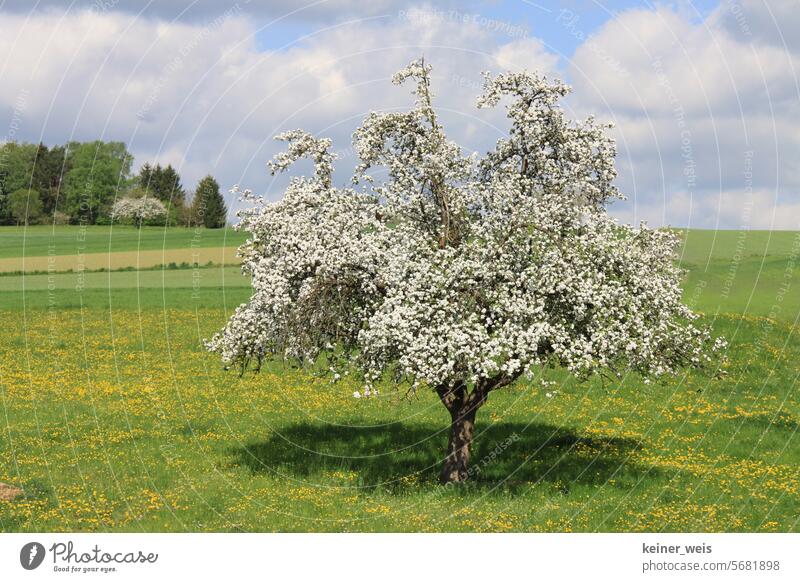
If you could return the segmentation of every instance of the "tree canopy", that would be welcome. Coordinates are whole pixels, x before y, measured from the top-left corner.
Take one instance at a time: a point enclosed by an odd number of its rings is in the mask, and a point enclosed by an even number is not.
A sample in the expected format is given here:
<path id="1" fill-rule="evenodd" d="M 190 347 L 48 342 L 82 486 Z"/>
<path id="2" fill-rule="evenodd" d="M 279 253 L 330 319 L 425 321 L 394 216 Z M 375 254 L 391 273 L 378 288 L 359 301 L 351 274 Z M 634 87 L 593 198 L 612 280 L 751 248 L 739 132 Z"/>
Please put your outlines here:
<path id="1" fill-rule="evenodd" d="M 171 165 L 144 163 L 135 176 L 130 176 L 133 157 L 122 142 L 95 141 L 86 143 L 72 142 L 66 145 L 48 146 L 42 143 L 36 144 L 13 142 L 0 143 L 0 224 L 18 224 L 17 216 L 12 214 L 9 206 L 10 194 L 23 190 L 35 190 L 41 203 L 41 212 L 28 214 L 28 222 L 59 222 L 86 223 L 109 222 L 114 201 L 124 197 L 133 198 L 150 197 L 163 203 L 166 209 L 166 215 L 143 220 L 145 224 L 154 224 L 191 226 L 193 207 L 186 202 L 187 194 L 178 171 Z M 215 228 L 226 225 L 226 208 L 218 186 L 210 175 L 200 190 L 202 195 L 208 197 L 209 216 L 206 220 Z"/>
<path id="2" fill-rule="evenodd" d="M 68 145 L 72 168 L 66 176 L 63 185 L 64 205 L 65 211 L 76 220 L 94 223 L 101 214 L 108 214 L 114 199 L 128 188 L 132 159 L 124 143 L 95 141 L 87 143 L 73 143 Z"/>
<path id="3" fill-rule="evenodd" d="M 29 222 L 35 222 L 41 216 L 43 207 L 39 192 L 28 189 L 20 189 L 10 194 L 8 200 L 8 208 L 11 215 L 17 222 L 17 224 L 29 224 Z"/>
<path id="4" fill-rule="evenodd" d="M 672 262 L 677 238 L 669 231 L 622 225 L 607 214 L 607 204 L 621 196 L 614 184 L 616 145 L 594 118 L 570 122 L 557 102 L 570 90 L 565 84 L 526 72 L 486 76 L 479 108 L 505 103 L 510 129 L 485 156 L 467 155 L 446 136 L 432 103 L 429 66 L 417 60 L 394 76 L 394 84 L 412 83 L 416 103 L 408 112 L 370 113 L 353 137 L 360 161 L 350 187 L 334 187 L 331 142 L 297 130 L 278 135 L 289 147 L 271 163 L 272 172 L 285 171 L 299 158 L 310 158 L 316 166 L 312 177 L 293 177 L 283 199 L 271 204 L 245 190 L 242 195 L 251 205 L 240 213 L 241 225 L 251 236 L 241 250 L 244 272 L 252 277 L 253 296 L 207 344 L 228 366 L 257 367 L 266 358 L 293 359 L 303 363 L 327 362 L 335 379 L 353 369 L 361 375 L 368 390 L 381 381 L 433 389 L 451 416 L 450 439 L 442 473 L 445 482 L 466 480 L 475 415 L 490 393 L 546 366 L 562 366 L 581 378 L 597 373 L 617 376 L 633 370 L 647 377 L 673 373 L 683 366 L 701 366 L 713 361 L 710 334 L 681 301 L 680 272 Z"/>
<path id="5" fill-rule="evenodd" d="M 0 145 L 0 221 L 7 223 L 15 223 L 16 219 L 10 214 L 9 203 L 9 197 L 12 193 L 32 187 L 32 171 L 37 151 L 37 146 L 33 144 L 22 144 L 14 142 L 10 142 Z"/>

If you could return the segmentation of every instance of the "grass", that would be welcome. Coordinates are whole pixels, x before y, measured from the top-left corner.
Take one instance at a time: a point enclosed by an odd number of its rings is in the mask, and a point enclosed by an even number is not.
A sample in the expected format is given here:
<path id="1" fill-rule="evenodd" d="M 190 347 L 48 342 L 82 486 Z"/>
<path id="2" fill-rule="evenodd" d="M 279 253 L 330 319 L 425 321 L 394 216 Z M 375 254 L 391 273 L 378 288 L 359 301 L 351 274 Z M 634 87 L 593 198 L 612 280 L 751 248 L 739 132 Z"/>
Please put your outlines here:
<path id="1" fill-rule="evenodd" d="M 53 273 L 69 271 L 136 269 L 151 269 L 161 265 L 173 263 L 202 264 L 236 264 L 241 261 L 237 256 L 237 247 L 216 247 L 204 248 L 193 248 L 92 253 L 72 255 L 62 255 L 31 257 L 20 257 L 0 259 L 0 272 L 4 275 L 23 272 L 28 274 Z"/>
<path id="2" fill-rule="evenodd" d="M 236 249 L 245 239 L 245 235 L 230 228 L 221 229 L 144 227 L 140 230 L 130 226 L 32 226 L 28 227 L 0 227 L 0 273 L 50 271 L 113 269 L 132 267 L 145 269 L 172 262 L 233 264 L 237 262 Z"/>
<path id="3" fill-rule="evenodd" d="M 703 265 L 709 261 L 732 261 L 738 256 L 742 258 L 753 258 L 784 257 L 797 252 L 797 246 L 800 242 L 800 232 L 788 231 L 740 230 L 715 231 L 711 230 L 682 230 L 683 244 L 679 254 L 682 263 L 696 266 Z"/>
<path id="4" fill-rule="evenodd" d="M 765 259 L 754 241 L 751 254 L 719 251 L 720 241 L 736 245 L 738 233 L 719 233 L 709 262 L 710 234 L 689 232 L 684 265 L 692 267 L 685 283 L 686 297 L 731 344 L 725 378 L 717 379 L 691 372 L 660 385 L 646 385 L 633 375 L 618 384 L 577 383 L 558 370 L 546 373 L 552 387 L 526 382 L 494 394 L 479 414 L 475 452 L 476 479 L 465 487 L 443 488 L 435 483 L 446 440 L 447 413 L 429 392 L 410 402 L 390 390 L 371 400 L 353 399 L 354 383 L 335 384 L 277 363 L 244 378 L 225 370 L 200 345 L 250 293 L 235 267 L 84 274 L 83 285 L 76 289 L 76 274 L 55 275 L 54 285 L 43 275 L 23 276 L 0 277 L 0 315 L 7 324 L 0 338 L 0 393 L 4 434 L 0 441 L 0 481 L 23 488 L 25 496 L 0 505 L 2 531 L 799 531 L 800 478 L 797 311 L 796 233 L 774 233 Z M 201 271 L 200 285 L 191 277 Z"/>
<path id="5" fill-rule="evenodd" d="M 684 284 L 685 299 L 694 309 L 707 313 L 734 313 L 774 317 L 789 321 L 797 321 L 800 311 L 800 294 L 796 280 L 800 257 L 800 232 L 738 231 L 692 231 L 684 232 L 684 245 L 681 251 L 680 265 L 689 272 Z"/>
<path id="6" fill-rule="evenodd" d="M 245 240 L 245 234 L 229 228 L 220 229 L 144 227 L 140 229 L 130 226 L 115 225 L 111 226 L 38 226 L 0 227 L 0 258 L 37 257 L 44 257 L 50 254 L 60 256 L 93 253 L 112 253 L 128 251 L 141 251 L 238 246 Z"/>
<path id="7" fill-rule="evenodd" d="M 222 267 L 214 266 L 189 269 L 126 270 L 99 272 L 25 275 L 0 277 L 0 293 L 7 292 L 37 291 L 50 289 L 56 292 L 72 291 L 79 295 L 81 289 L 90 290 L 99 289 L 112 291 L 136 288 L 149 288 L 162 289 L 166 288 L 225 287 L 250 287 L 249 278 L 243 277 L 240 268 L 235 266 Z"/>

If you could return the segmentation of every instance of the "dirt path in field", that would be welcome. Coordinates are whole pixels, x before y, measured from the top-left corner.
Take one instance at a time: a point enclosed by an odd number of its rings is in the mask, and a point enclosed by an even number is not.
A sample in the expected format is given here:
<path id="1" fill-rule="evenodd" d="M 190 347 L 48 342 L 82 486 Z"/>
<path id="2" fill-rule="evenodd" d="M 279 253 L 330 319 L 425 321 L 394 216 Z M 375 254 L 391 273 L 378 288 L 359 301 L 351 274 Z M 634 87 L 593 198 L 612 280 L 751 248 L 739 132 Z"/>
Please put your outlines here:
<path id="1" fill-rule="evenodd" d="M 30 271 L 61 271 L 87 269 L 116 269 L 128 267 L 143 269 L 173 262 L 179 264 L 183 262 L 205 264 L 210 261 L 216 264 L 237 264 L 241 261 L 236 256 L 237 247 L 214 247 L 216 248 L 175 249 L 102 253 L 90 253 L 79 255 L 20 257 L 0 259 L 0 272 Z"/>

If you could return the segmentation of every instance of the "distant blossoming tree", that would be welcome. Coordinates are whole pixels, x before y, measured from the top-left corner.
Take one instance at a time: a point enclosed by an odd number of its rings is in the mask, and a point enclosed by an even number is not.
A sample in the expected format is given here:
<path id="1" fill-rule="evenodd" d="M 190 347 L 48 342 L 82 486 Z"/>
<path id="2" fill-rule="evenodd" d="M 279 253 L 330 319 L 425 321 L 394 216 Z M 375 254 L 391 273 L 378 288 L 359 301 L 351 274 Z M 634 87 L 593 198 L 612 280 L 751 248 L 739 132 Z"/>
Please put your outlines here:
<path id="1" fill-rule="evenodd" d="M 150 197 L 145 196 L 143 197 L 127 197 L 119 199 L 114 203 L 111 212 L 111 217 L 116 220 L 123 219 L 130 219 L 137 227 L 141 227 L 143 221 L 155 219 L 165 216 L 167 211 L 165 206 L 160 200 Z"/>
<path id="2" fill-rule="evenodd" d="M 682 303 L 678 269 L 672 264 L 677 237 L 668 231 L 622 226 L 606 214 L 607 202 L 621 197 L 615 186 L 615 144 L 592 118 L 574 124 L 566 119 L 558 101 L 570 88 L 530 73 L 487 74 L 479 107 L 492 107 L 505 99 L 511 130 L 485 157 L 467 156 L 447 137 L 432 105 L 429 66 L 417 60 L 396 74 L 393 83 L 414 82 L 415 106 L 408 112 L 370 113 L 353 138 L 360 160 L 351 188 L 333 186 L 331 142 L 297 130 L 278 135 L 289 147 L 269 164 L 275 174 L 302 157 L 315 162 L 314 176 L 293 178 L 282 200 L 271 204 L 245 190 L 242 194 L 252 205 L 238 214 L 250 239 L 240 248 L 244 272 L 252 276 L 253 296 L 207 344 L 228 365 L 257 368 L 267 358 L 330 363 L 335 379 L 342 370 L 358 370 L 370 390 L 378 380 L 434 389 L 451 418 L 450 436 L 441 477 L 443 483 L 466 480 L 476 412 L 491 393 L 549 365 L 561 365 L 578 376 L 635 371 L 647 377 L 674 373 L 678 367 L 708 365 L 714 350 L 707 330 L 692 324 L 697 317 Z M 380 169 L 380 180 L 370 172 Z"/>

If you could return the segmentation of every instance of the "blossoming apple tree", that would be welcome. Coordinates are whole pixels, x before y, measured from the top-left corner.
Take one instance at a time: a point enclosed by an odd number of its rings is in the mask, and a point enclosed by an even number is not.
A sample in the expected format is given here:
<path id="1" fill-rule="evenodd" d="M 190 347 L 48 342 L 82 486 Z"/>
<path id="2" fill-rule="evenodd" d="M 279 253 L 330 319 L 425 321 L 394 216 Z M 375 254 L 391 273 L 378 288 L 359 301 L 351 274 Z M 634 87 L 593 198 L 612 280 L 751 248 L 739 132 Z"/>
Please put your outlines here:
<path id="1" fill-rule="evenodd" d="M 240 249 L 244 272 L 252 277 L 253 297 L 235 311 L 227 325 L 206 344 L 229 365 L 257 368 L 268 357 L 328 364 L 335 378 L 343 370 L 358 370 L 369 390 L 379 381 L 431 388 L 450 415 L 449 442 L 441 476 L 443 482 L 466 480 L 476 413 L 491 393 L 549 365 L 563 366 L 578 376 L 635 371 L 647 377 L 674 373 L 679 367 L 708 365 L 714 351 L 708 330 L 696 325 L 696 315 L 682 303 L 678 269 L 672 264 L 677 237 L 668 231 L 621 225 L 607 215 L 606 204 L 621 197 L 615 185 L 615 146 L 604 126 L 591 119 L 569 122 L 558 103 L 570 88 L 531 73 L 487 74 L 479 108 L 506 104 L 510 130 L 486 156 L 467 155 L 448 138 L 432 104 L 430 66 L 416 60 L 395 75 L 394 84 L 413 83 L 414 106 L 405 112 L 371 113 L 353 136 L 360 163 L 349 187 L 333 186 L 331 142 L 297 129 L 277 136 L 289 146 L 270 163 L 273 173 L 285 170 L 302 157 L 315 164 L 313 176 L 293 178 L 282 200 L 271 204 L 245 190 L 241 195 L 252 204 L 240 213 L 240 224 L 251 236 Z"/>
<path id="2" fill-rule="evenodd" d="M 144 221 L 159 218 L 166 215 L 167 211 L 164 205 L 160 200 L 150 197 L 125 197 L 117 200 L 114 204 L 111 211 L 111 215 L 115 220 L 124 219 L 131 219 L 135 225 L 140 228 Z"/>

